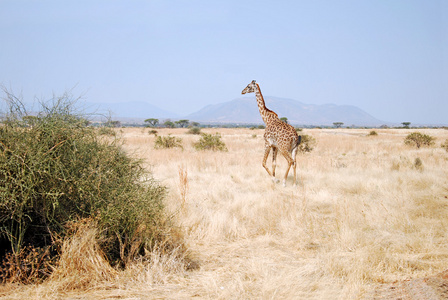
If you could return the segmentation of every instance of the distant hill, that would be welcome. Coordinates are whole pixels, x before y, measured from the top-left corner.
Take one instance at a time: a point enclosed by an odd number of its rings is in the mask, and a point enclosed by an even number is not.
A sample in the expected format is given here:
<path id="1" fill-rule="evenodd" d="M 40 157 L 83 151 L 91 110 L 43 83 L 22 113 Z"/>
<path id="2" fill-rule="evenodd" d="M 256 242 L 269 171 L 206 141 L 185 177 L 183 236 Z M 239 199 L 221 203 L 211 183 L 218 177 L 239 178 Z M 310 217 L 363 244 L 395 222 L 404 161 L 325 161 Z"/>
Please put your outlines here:
<path id="1" fill-rule="evenodd" d="M 335 122 L 342 122 L 347 126 L 353 125 L 362 126 L 376 126 L 384 124 L 384 122 L 375 118 L 356 106 L 328 104 L 321 105 L 305 104 L 294 100 L 274 97 L 265 97 L 265 101 L 266 107 L 276 112 L 281 117 L 287 117 L 289 123 L 300 125 L 331 125 Z M 187 119 L 199 122 L 234 123 L 262 123 L 255 97 L 245 97 L 236 99 L 228 102 L 207 106 L 200 110 L 185 117 Z"/>
<path id="2" fill-rule="evenodd" d="M 88 111 L 94 110 L 96 113 L 107 115 L 111 112 L 112 119 L 141 123 L 148 118 L 157 118 L 161 120 L 166 118 L 177 119 L 186 119 L 193 121 L 204 123 L 233 123 L 262 124 L 263 122 L 260 115 L 255 97 L 244 97 L 235 99 L 231 101 L 207 106 L 196 112 L 185 116 L 181 116 L 171 112 L 161 109 L 154 105 L 144 102 L 137 101 L 116 103 L 97 103 L 88 105 Z M 306 104 L 290 99 L 271 97 L 265 97 L 266 106 L 277 113 L 281 117 L 287 117 L 290 124 L 298 125 L 333 125 L 334 122 L 343 122 L 345 126 L 355 125 L 360 126 L 378 126 L 386 123 L 375 118 L 356 106 L 328 104 L 320 105 Z"/>

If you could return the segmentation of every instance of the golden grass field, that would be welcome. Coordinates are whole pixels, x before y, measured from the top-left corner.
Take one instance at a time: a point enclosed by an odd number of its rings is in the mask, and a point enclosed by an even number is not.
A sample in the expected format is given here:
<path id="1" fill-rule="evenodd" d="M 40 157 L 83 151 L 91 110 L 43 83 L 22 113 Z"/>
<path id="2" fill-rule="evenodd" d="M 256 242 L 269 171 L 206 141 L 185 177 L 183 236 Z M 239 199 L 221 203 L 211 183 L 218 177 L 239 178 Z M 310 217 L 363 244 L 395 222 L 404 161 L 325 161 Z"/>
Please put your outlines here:
<path id="1" fill-rule="evenodd" d="M 302 133 L 313 136 L 318 143 L 312 153 L 298 154 L 297 186 L 293 188 L 291 172 L 285 187 L 280 183 L 274 184 L 261 165 L 264 150 L 263 129 L 201 129 L 208 133 L 220 132 L 229 152 L 196 151 L 192 145 L 200 136 L 187 134 L 187 129 L 158 129 L 159 136 L 170 134 L 183 138 L 184 149 L 154 150 L 154 136 L 148 134 L 148 129 L 125 128 L 121 130 L 126 151 L 142 159 L 158 181 L 168 187 L 167 208 L 182 232 L 190 255 L 199 266 L 193 270 L 185 270 L 185 262 L 170 254 L 149 253 L 150 262 L 136 262 L 125 271 L 95 270 L 91 283 L 78 290 L 64 287 L 61 277 L 55 277 L 40 285 L 5 285 L 0 291 L 2 299 L 150 299 L 154 298 L 187 299 L 367 299 L 380 284 L 434 275 L 448 269 L 448 153 L 439 145 L 448 138 L 448 129 L 422 129 L 417 131 L 437 137 L 435 147 L 417 149 L 404 145 L 406 135 L 416 130 L 394 129 L 376 129 L 378 136 L 369 136 L 370 129 L 305 129 Z M 284 158 L 279 156 L 277 160 L 277 179 L 283 177 L 286 165 Z M 417 168 L 414 161 L 419 158 L 423 165 Z"/>

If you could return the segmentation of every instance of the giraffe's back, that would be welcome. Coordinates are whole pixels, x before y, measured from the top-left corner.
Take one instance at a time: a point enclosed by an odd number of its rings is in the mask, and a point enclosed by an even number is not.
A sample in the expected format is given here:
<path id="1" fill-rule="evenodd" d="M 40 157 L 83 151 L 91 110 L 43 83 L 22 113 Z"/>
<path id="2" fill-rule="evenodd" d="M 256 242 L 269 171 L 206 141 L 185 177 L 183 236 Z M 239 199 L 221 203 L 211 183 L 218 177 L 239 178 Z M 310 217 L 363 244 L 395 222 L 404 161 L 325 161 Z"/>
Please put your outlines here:
<path id="1" fill-rule="evenodd" d="M 298 145 L 299 141 L 299 137 L 294 127 L 280 120 L 274 120 L 267 125 L 264 136 L 265 140 L 273 146 L 277 147 L 280 150 L 285 150 L 291 152 Z"/>

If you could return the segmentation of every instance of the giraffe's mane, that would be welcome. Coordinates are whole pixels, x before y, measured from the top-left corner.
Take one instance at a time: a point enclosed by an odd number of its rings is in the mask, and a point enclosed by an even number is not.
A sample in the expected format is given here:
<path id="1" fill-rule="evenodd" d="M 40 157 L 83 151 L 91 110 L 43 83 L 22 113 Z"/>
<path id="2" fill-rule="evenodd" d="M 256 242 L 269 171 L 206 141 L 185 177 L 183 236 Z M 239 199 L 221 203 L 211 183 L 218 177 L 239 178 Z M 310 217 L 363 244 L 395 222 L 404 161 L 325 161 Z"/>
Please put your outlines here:
<path id="1" fill-rule="evenodd" d="M 261 90 L 258 83 L 256 83 L 258 89 L 260 93 L 261 98 L 263 102 L 264 109 L 271 114 L 275 115 L 278 119 L 278 115 L 275 112 L 271 110 L 266 107 L 264 98 L 261 92 Z"/>

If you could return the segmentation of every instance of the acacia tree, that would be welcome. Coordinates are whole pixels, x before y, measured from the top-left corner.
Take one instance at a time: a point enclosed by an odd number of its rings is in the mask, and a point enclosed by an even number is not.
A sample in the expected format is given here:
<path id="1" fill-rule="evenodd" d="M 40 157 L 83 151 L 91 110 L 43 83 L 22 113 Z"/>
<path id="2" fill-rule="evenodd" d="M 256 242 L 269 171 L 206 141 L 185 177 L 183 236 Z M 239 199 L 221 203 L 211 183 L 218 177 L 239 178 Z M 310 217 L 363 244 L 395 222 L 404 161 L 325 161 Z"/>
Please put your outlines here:
<path id="1" fill-rule="evenodd" d="M 168 120 L 166 120 L 163 124 L 165 127 L 170 128 L 174 128 L 175 126 L 175 125 L 172 121 Z"/>
<path id="2" fill-rule="evenodd" d="M 288 124 L 288 118 L 286 117 L 281 117 L 280 120 L 287 124 Z"/>
<path id="3" fill-rule="evenodd" d="M 341 128 L 344 123 L 342 122 L 334 122 L 333 125 L 337 128 Z"/>
<path id="4" fill-rule="evenodd" d="M 184 120 L 180 120 L 175 122 L 178 126 L 182 128 L 187 127 L 188 127 L 189 123 L 189 120 L 183 119 Z"/>
<path id="5" fill-rule="evenodd" d="M 400 123 L 402 124 L 404 128 L 410 128 L 410 126 L 411 122 L 404 122 Z"/>
<path id="6" fill-rule="evenodd" d="M 156 127 L 159 123 L 159 119 L 151 118 L 147 119 L 143 122 L 148 123 L 147 126 L 148 127 Z"/>

